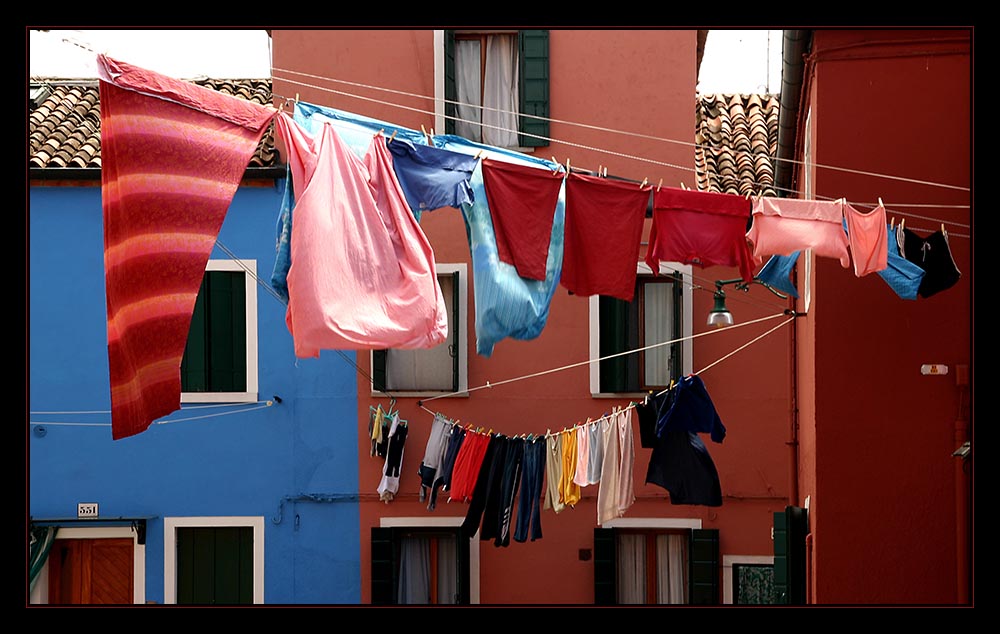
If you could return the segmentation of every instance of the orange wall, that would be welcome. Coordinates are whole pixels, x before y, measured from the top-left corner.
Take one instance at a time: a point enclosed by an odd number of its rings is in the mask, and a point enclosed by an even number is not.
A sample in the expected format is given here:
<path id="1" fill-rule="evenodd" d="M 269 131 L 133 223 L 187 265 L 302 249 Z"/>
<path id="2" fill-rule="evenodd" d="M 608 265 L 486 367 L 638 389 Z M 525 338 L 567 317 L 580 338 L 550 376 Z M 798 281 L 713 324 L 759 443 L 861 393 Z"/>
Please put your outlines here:
<path id="1" fill-rule="evenodd" d="M 694 183 L 692 143 L 694 130 L 696 31 L 594 31 L 554 30 L 550 32 L 551 118 L 684 142 L 672 143 L 590 130 L 555 121 L 551 124 L 552 145 L 536 152 L 589 170 L 605 164 L 610 174 L 672 186 Z M 720 528 L 721 554 L 770 555 L 772 514 L 787 504 L 790 403 L 790 328 L 786 327 L 707 371 L 703 378 L 729 432 L 722 446 L 705 440 L 718 468 L 725 498 L 721 508 L 670 505 L 664 490 L 643 483 L 650 450 L 640 448 L 636 430 L 635 483 L 638 500 L 625 517 L 677 517 L 702 519 L 704 528 Z M 303 100 L 341 108 L 415 128 L 430 127 L 433 119 L 316 91 L 282 86 L 283 68 L 429 95 L 433 94 L 432 38 L 430 31 L 275 31 L 273 36 L 275 93 L 300 92 Z M 580 549 L 592 549 L 597 487 L 587 487 L 581 504 L 560 514 L 542 511 L 543 539 L 498 549 L 486 541 L 480 546 L 482 603 L 589 603 L 593 601 L 593 560 L 580 561 Z M 597 417 L 628 400 L 591 398 L 587 366 L 426 404 L 451 418 L 510 434 L 543 433 Z M 468 379 L 470 388 L 589 359 L 588 300 L 557 289 L 543 334 L 531 341 L 502 340 L 489 358 L 474 354 L 474 275 L 470 264 L 468 340 L 470 349 Z M 416 473 L 425 448 L 432 416 L 404 397 L 397 406 L 410 422 L 398 497 L 387 505 L 376 500 L 382 460 L 371 457 L 366 443 L 359 445 L 362 553 L 362 602 L 370 602 L 370 530 L 383 516 L 434 517 L 465 514 L 466 506 L 440 501 L 433 513 L 417 500 L 420 482 Z M 438 262 L 470 262 L 464 224 L 458 210 L 444 209 L 422 215 L 421 226 L 432 242 Z M 693 367 L 696 372 L 780 322 L 772 320 L 695 339 Z M 732 292 L 729 306 L 739 323 L 779 313 L 787 304 L 758 287 L 748 293 Z M 700 333 L 712 304 L 713 280 L 739 277 L 735 269 L 695 269 L 695 282 L 705 288 L 694 291 L 694 329 Z M 367 434 L 368 406 L 386 399 L 371 397 L 367 380 L 359 375 L 359 436 Z M 359 353 L 359 362 L 367 373 L 367 356 Z M 614 153 L 647 159 L 622 158 Z"/>
<path id="2" fill-rule="evenodd" d="M 813 513 L 815 600 L 821 603 L 931 604 L 950 603 L 956 600 L 954 429 L 959 403 L 954 377 L 955 365 L 971 363 L 971 240 L 953 234 L 949 245 L 962 277 L 957 285 L 930 298 L 903 301 L 875 274 L 859 279 L 832 259 L 818 258 L 811 319 L 815 327 L 816 397 L 814 417 L 815 469 L 814 504 L 822 504 L 822 517 Z M 818 31 L 812 44 L 817 163 L 964 187 L 970 187 L 971 98 L 968 32 L 930 31 Z M 907 203 L 970 205 L 970 192 L 817 168 L 816 198 L 846 197 L 851 201 L 884 201 L 892 217 L 895 210 L 969 224 L 969 209 L 907 207 Z M 910 216 L 905 225 L 923 236 L 940 228 L 940 223 Z M 921 376 L 921 363 L 944 363 L 952 370 L 948 376 Z M 950 233 L 970 235 L 970 228 L 950 227 Z"/>

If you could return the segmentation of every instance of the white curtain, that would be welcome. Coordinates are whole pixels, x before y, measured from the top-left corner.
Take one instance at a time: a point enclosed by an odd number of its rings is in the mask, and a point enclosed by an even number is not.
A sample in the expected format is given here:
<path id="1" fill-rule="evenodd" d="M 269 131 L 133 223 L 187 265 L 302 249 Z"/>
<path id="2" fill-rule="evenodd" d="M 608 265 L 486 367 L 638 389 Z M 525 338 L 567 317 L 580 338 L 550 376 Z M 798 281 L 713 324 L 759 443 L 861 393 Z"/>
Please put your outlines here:
<path id="1" fill-rule="evenodd" d="M 517 113 L 519 100 L 518 91 L 518 40 L 515 34 L 489 35 L 487 41 L 486 68 L 483 94 L 484 108 L 482 118 L 484 125 L 482 131 L 484 143 L 499 147 L 518 147 L 518 130 Z"/>
<path id="2" fill-rule="evenodd" d="M 397 604 L 430 604 L 430 554 L 429 541 L 428 537 L 412 536 L 404 536 L 401 540 L 399 580 Z"/>
<path id="3" fill-rule="evenodd" d="M 644 308 L 644 345 L 647 346 L 671 340 L 673 336 L 673 313 L 671 304 L 672 292 L 672 283 L 648 283 L 643 285 Z M 646 385 L 667 385 L 670 379 L 669 360 L 671 346 L 658 346 L 644 351 L 645 362 L 644 371 Z"/>
<path id="4" fill-rule="evenodd" d="M 687 579 L 687 536 L 670 534 L 672 535 L 658 535 L 656 539 L 657 579 L 657 604 L 688 604 Z"/>
<path id="5" fill-rule="evenodd" d="M 443 537 L 438 537 L 437 572 L 437 604 L 457 604 L 458 585 L 457 572 L 457 545 L 455 537 Z"/>
<path id="6" fill-rule="evenodd" d="M 617 548 L 618 552 L 618 567 L 617 600 L 618 604 L 644 604 L 646 600 L 646 552 L 644 535 L 635 535 L 623 534 L 618 536 Z"/>
<path id="7" fill-rule="evenodd" d="M 458 119 L 455 125 L 455 130 L 457 135 L 476 142 L 482 141 L 480 124 L 482 120 L 481 113 L 481 48 L 479 40 L 455 40 L 455 64 L 457 95 L 457 113 Z"/>

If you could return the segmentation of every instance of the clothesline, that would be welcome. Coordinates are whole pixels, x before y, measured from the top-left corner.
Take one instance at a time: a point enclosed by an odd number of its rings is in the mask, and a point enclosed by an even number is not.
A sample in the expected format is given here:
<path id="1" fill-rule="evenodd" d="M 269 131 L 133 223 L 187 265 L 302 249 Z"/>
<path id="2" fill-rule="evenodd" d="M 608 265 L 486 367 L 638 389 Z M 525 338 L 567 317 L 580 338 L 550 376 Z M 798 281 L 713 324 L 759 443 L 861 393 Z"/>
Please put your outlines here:
<path id="1" fill-rule="evenodd" d="M 287 73 L 401 95 L 439 102 L 449 103 L 507 114 L 513 114 L 519 117 L 536 119 L 641 138 L 678 144 L 696 148 L 711 149 L 709 145 L 700 145 L 695 143 L 573 122 L 473 104 L 391 89 L 280 68 L 272 68 L 272 76 L 274 71 Z M 859 170 L 777 157 L 771 159 L 786 162 L 871 176 L 970 192 L 971 188 Z M 345 92 L 303 83 L 288 78 L 276 77 L 283 81 L 335 93 L 433 115 L 437 113 L 373 99 Z M 559 140 L 536 135 L 521 133 L 527 136 L 565 143 Z M 671 167 L 693 171 L 689 168 L 669 165 Z M 482 125 L 502 130 L 508 130 L 502 127 Z M 445 118 L 461 119 L 444 114 Z M 596 148 L 585 148 L 603 151 Z M 280 98 L 286 98 L 276 94 Z"/>
<path id="2" fill-rule="evenodd" d="M 550 141 L 555 141 L 572 146 L 640 161 L 646 162 L 697 173 L 697 169 L 663 162 L 643 157 L 616 152 L 604 149 L 575 143 L 528 133 L 518 133 L 520 134 Z M 285 79 L 283 80 L 320 90 L 342 95 L 409 110 L 423 114 L 436 115 L 434 112 L 384 101 L 368 97 L 364 97 L 359 95 L 299 82 L 293 80 Z M 514 130 L 496 125 L 478 122 L 473 122 L 456 116 L 446 115 L 442 115 L 446 118 L 470 123 L 498 130 L 513 132 Z M 948 224 L 967 227 L 967 225 L 960 223 L 954 223 L 949 220 L 925 217 L 892 210 L 886 210 L 890 213 L 897 213 L 900 215 L 911 215 L 925 219 Z M 772 184 L 765 184 L 773 189 L 779 189 L 786 192 L 798 194 L 804 192 L 788 188 L 776 187 Z M 290 98 L 279 95 L 273 95 L 273 97 L 286 100 L 290 100 Z M 744 182 L 743 180 L 733 177 L 724 177 L 730 180 L 734 180 L 738 182 Z M 591 170 L 581 170 L 577 167 L 575 171 L 584 171 L 591 174 L 596 173 Z M 817 199 L 835 200 L 835 198 L 819 197 Z M 950 234 L 959 237 L 970 237 L 966 235 Z M 763 183 L 755 182 L 754 185 L 766 185 Z M 621 179 L 637 183 L 640 181 L 631 181 L 631 179 Z M 821 166 L 817 164 L 809 164 L 819 167 Z M 896 177 L 885 176 L 888 178 L 900 178 Z M 853 203 L 851 204 L 862 205 L 862 203 Z M 944 187 L 951 187 L 953 186 L 940 185 Z M 925 181 L 912 181 L 922 183 Z M 917 229 L 923 231 L 930 231 L 923 229 Z M 570 162 L 567 158 L 567 166 Z"/>
<path id="3" fill-rule="evenodd" d="M 267 408 L 272 406 L 275 402 L 269 400 L 258 406 L 240 409 L 232 411 L 188 417 L 171 419 L 161 419 L 155 420 L 152 424 L 158 425 L 211 418 L 234 414 L 241 414 L 245 412 Z M 111 427 L 113 423 L 95 422 L 53 421 L 29 421 L 29 425 L 68 426 L 82 426 Z"/>
<path id="4" fill-rule="evenodd" d="M 89 414 L 110 414 L 112 410 L 70 410 L 68 411 L 30 411 L 30 415 L 66 415 Z M 253 403 L 222 403 L 182 406 L 180 410 L 184 411 L 196 409 L 245 406 L 269 403 L 271 401 L 257 401 Z"/>

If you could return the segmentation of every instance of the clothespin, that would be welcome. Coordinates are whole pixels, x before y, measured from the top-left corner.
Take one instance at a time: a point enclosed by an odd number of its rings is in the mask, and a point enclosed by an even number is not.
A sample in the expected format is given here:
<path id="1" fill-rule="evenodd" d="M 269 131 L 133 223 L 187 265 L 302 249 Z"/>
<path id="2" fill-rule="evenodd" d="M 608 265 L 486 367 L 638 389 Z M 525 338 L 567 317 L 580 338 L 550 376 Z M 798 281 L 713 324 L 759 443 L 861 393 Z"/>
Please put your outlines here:
<path id="1" fill-rule="evenodd" d="M 659 192 L 662 186 L 663 180 L 662 178 L 661 178 L 658 183 L 657 190 L 655 191 Z"/>
<path id="2" fill-rule="evenodd" d="M 905 225 L 905 216 L 901 221 L 900 225 L 900 229 L 903 229 Z"/>
<path id="3" fill-rule="evenodd" d="M 285 104 L 285 100 L 283 99 L 279 105 L 278 109 L 278 113 L 280 114 L 284 111 L 283 110 Z"/>
<path id="4" fill-rule="evenodd" d="M 392 142 L 398 132 L 398 128 L 397 130 L 394 130 L 392 134 L 388 140 L 387 139 L 387 144 Z"/>
<path id="5" fill-rule="evenodd" d="M 603 166 L 601 165 L 600 164 L 597 171 L 597 175 L 600 177 Z"/>
<path id="6" fill-rule="evenodd" d="M 551 158 L 551 159 L 555 165 L 554 172 L 553 170 L 553 175 L 557 174 L 559 170 L 563 167 L 559 163 L 554 155 Z"/>
<path id="7" fill-rule="evenodd" d="M 295 103 L 298 104 L 299 102 L 299 93 L 296 93 L 295 98 Z"/>
<path id="8" fill-rule="evenodd" d="M 474 158 L 477 160 L 479 159 L 483 152 L 483 151 L 481 148 L 476 154 Z"/>
<path id="9" fill-rule="evenodd" d="M 884 208 L 884 205 L 882 200 L 880 196 L 878 199 L 878 202 L 879 206 Z"/>
<path id="10" fill-rule="evenodd" d="M 644 177 L 644 179 L 641 184 L 640 187 L 640 189 L 644 188 L 647 184 L 649 179 Z"/>
<path id="11" fill-rule="evenodd" d="M 687 191 L 687 188 L 683 181 L 681 181 L 680 184 L 681 189 L 685 191 Z"/>
<path id="12" fill-rule="evenodd" d="M 570 172 L 570 159 L 568 156 L 566 163 L 566 170 L 567 176 Z"/>
<path id="13" fill-rule="evenodd" d="M 895 223 L 895 219 L 893 215 L 891 218 L 890 227 L 890 229 L 894 229 Z"/>
<path id="14" fill-rule="evenodd" d="M 383 135 L 384 131 L 384 127 L 377 132 L 375 136 L 379 136 Z"/>
<path id="15" fill-rule="evenodd" d="M 603 177 L 607 178 L 607 167 L 604 167 L 603 173 Z"/>
<path id="16" fill-rule="evenodd" d="M 421 124 L 421 129 L 424 135 L 425 135 L 426 141 L 428 145 L 432 145 L 431 136 L 432 135 L 428 134 L 423 124 Z"/>
<path id="17" fill-rule="evenodd" d="M 941 230 L 942 234 L 947 235 L 947 231 L 946 231 L 944 223 L 942 223 L 941 226 Z"/>

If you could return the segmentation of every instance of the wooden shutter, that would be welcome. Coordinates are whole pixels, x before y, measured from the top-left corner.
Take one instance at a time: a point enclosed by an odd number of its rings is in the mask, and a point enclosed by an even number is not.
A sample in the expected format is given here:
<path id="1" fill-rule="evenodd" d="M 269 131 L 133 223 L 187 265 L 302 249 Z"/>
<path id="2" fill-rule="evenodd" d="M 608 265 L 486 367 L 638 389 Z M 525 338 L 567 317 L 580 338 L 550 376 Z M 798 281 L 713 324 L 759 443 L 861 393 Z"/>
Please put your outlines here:
<path id="1" fill-rule="evenodd" d="M 209 302 L 208 308 L 209 374 L 209 390 L 215 392 L 246 392 L 246 304 L 245 278 L 243 273 L 230 271 L 209 271 L 206 277 Z"/>
<path id="2" fill-rule="evenodd" d="M 444 72 L 445 106 L 444 111 L 446 116 L 445 121 L 445 133 L 454 135 L 456 131 L 457 101 L 457 91 L 455 61 L 455 30 L 444 30 Z"/>
<path id="3" fill-rule="evenodd" d="M 774 578 L 775 604 L 805 605 L 805 589 L 806 585 L 805 538 L 808 532 L 808 523 L 807 510 L 801 507 L 787 506 L 784 512 L 774 512 Z"/>
<path id="4" fill-rule="evenodd" d="M 613 605 L 617 603 L 617 581 L 616 576 L 617 568 L 616 539 L 615 528 L 594 528 L 594 605 Z"/>
<path id="5" fill-rule="evenodd" d="M 470 547 L 479 547 L 478 542 L 474 542 L 464 535 L 460 529 L 456 528 L 454 531 L 457 546 L 456 550 L 458 571 L 457 578 L 458 582 L 457 587 L 458 592 L 457 603 L 462 605 L 466 605 L 470 604 L 471 598 Z"/>
<path id="6" fill-rule="evenodd" d="M 253 527 L 238 527 L 178 528 L 176 536 L 177 552 L 177 604 L 229 605 L 253 603 Z"/>
<path id="7" fill-rule="evenodd" d="M 674 280 L 673 307 L 673 340 L 679 340 L 683 334 L 682 324 L 683 306 L 683 290 L 682 277 L 679 272 L 675 272 L 672 276 Z M 670 377 L 681 377 L 683 374 L 683 344 L 679 342 L 670 345 Z"/>
<path id="8" fill-rule="evenodd" d="M 396 603 L 396 570 L 398 570 L 393 528 L 371 527 L 371 601 L 373 605 L 390 605 Z M 461 539 L 458 550 L 461 551 Z M 468 548 L 466 544 L 466 557 L 468 552 Z"/>
<path id="9" fill-rule="evenodd" d="M 208 272 L 202 280 L 193 313 L 184 354 L 181 365 L 181 376 L 182 392 L 203 392 L 207 390 L 208 382 L 207 365 L 208 361 L 207 346 L 208 319 L 206 306 L 207 294 Z"/>
<path id="10" fill-rule="evenodd" d="M 372 373 L 373 389 L 377 391 L 386 391 L 386 384 L 387 350 L 381 349 L 372 351 Z"/>
<path id="11" fill-rule="evenodd" d="M 460 383 L 460 359 L 459 355 L 465 353 L 460 348 L 460 328 L 465 328 L 461 320 L 460 291 L 459 286 L 460 280 L 458 271 L 454 271 L 451 275 L 452 279 L 452 313 L 450 316 L 450 326 L 452 341 L 449 352 L 452 359 L 452 391 L 458 392 Z"/>
<path id="12" fill-rule="evenodd" d="M 519 113 L 546 118 L 519 117 L 519 145 L 523 147 L 537 147 L 549 145 L 549 65 L 549 30 L 520 30 L 519 34 Z"/>
<path id="13" fill-rule="evenodd" d="M 694 529 L 691 536 L 689 564 L 689 602 L 693 605 L 719 605 L 719 576 L 720 570 L 719 559 L 719 529 Z"/>

